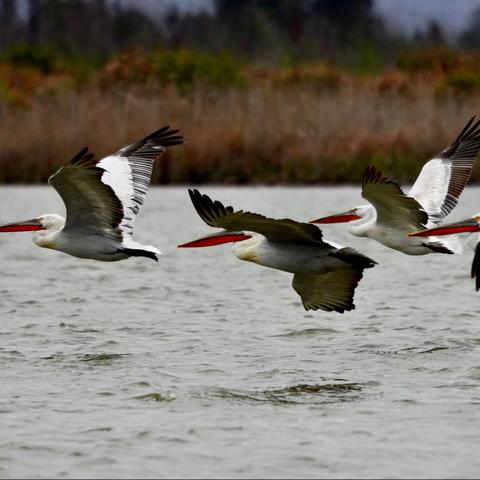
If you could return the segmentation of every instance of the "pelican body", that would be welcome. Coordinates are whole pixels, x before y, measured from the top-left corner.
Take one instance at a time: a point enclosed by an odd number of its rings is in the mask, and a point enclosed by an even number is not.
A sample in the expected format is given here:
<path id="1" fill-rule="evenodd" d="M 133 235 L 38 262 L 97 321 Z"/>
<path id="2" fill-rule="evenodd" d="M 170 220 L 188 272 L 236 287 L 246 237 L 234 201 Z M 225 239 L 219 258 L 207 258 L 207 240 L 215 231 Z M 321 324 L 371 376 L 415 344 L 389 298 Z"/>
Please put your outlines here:
<path id="1" fill-rule="evenodd" d="M 103 261 L 118 261 L 134 256 L 140 256 L 158 260 L 160 252 L 156 247 L 140 244 L 133 240 L 134 220 L 144 201 L 150 181 L 154 161 L 162 155 L 166 147 L 183 143 L 183 139 L 177 131 L 164 127 L 139 141 L 125 147 L 116 153 L 97 161 L 87 148 L 83 149 L 66 165 L 49 178 L 49 182 L 57 191 L 65 203 L 67 214 L 66 219 L 56 214 L 46 214 L 30 220 L 12 223 L 0 226 L 0 232 L 34 231 L 33 240 L 36 245 L 60 251 L 79 258 Z"/>
<path id="2" fill-rule="evenodd" d="M 223 231 L 180 245 L 181 248 L 204 247 L 233 242 L 233 253 L 238 259 L 294 274 L 292 286 L 299 295 L 306 310 L 322 310 L 342 313 L 355 308 L 353 301 L 355 289 L 362 277 L 364 269 L 373 267 L 376 262 L 351 248 L 336 245 L 323 239 L 321 230 L 316 226 L 287 219 L 271 219 L 259 214 L 235 210 L 230 206 L 225 206 L 194 189 L 189 191 L 190 197 L 197 212 L 208 225 L 224 229 Z"/>
<path id="3" fill-rule="evenodd" d="M 422 230 L 436 226 L 453 210 L 471 174 L 480 146 L 480 121 L 474 122 L 474 116 L 466 125 L 457 138 L 445 149 L 424 165 L 416 181 L 407 196 L 398 185 L 372 166 L 367 166 L 362 179 L 362 197 L 371 203 L 357 207 L 346 212 L 314 220 L 312 223 L 323 224 L 349 222 L 349 232 L 355 236 L 368 237 L 392 249 L 411 255 L 423 255 L 433 253 L 453 254 L 462 252 L 462 246 L 457 236 L 440 238 L 434 235 L 423 238 L 408 237 L 409 232 Z"/>

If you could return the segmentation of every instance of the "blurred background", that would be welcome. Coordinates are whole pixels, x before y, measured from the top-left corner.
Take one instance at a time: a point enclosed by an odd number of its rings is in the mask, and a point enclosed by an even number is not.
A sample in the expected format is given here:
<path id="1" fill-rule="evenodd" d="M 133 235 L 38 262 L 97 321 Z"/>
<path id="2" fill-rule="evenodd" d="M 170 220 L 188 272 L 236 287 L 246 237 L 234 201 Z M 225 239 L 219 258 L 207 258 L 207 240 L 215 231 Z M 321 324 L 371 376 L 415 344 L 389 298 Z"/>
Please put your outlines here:
<path id="1" fill-rule="evenodd" d="M 43 182 L 58 167 L 87 145 L 100 157 L 167 124 L 181 130 L 189 144 L 172 150 L 155 169 L 153 182 L 166 183 L 359 183 L 364 167 L 371 162 L 403 183 L 414 179 L 423 163 L 453 140 L 470 117 L 480 113 L 480 0 L 157 0 L 0 0 L 0 182 Z M 480 180 L 478 170 L 473 179 Z"/>

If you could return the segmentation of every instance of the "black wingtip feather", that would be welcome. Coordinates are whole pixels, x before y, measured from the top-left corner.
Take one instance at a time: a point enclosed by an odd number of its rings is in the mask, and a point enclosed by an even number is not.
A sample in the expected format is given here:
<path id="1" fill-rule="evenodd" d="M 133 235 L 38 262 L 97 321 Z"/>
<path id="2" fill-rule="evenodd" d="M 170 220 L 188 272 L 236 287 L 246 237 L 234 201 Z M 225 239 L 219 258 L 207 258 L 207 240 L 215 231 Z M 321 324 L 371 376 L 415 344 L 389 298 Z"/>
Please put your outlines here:
<path id="1" fill-rule="evenodd" d="M 122 249 L 118 249 L 118 252 L 124 253 L 132 257 L 146 257 L 154 260 L 158 263 L 158 255 L 153 252 L 146 250 L 140 249 L 120 248 Z"/>
<path id="2" fill-rule="evenodd" d="M 473 116 L 467 123 L 458 136 L 452 143 L 439 154 L 439 158 L 448 158 L 455 154 L 460 145 L 464 144 L 468 142 L 474 141 L 480 138 L 480 119 L 473 123 L 477 116 Z"/>
<path id="3" fill-rule="evenodd" d="M 453 143 L 455 143 L 459 142 L 470 127 L 476 117 L 474 116 L 473 115 L 464 127 Z"/>
<path id="4" fill-rule="evenodd" d="M 212 226 L 211 218 L 215 216 L 214 211 L 211 209 L 216 206 L 213 201 L 206 195 L 201 193 L 196 189 L 189 189 L 188 191 L 193 205 L 198 214 L 207 225 Z M 224 206 L 218 202 L 221 207 L 216 207 L 220 208 Z"/>
<path id="5" fill-rule="evenodd" d="M 163 148 L 178 145 L 185 143 L 184 139 L 182 135 L 177 135 L 179 131 L 178 129 L 172 129 L 168 126 L 165 126 L 160 129 L 153 132 L 141 140 L 130 145 L 121 150 L 120 153 L 123 156 L 142 156 L 153 160 L 163 153 Z"/>
<path id="6" fill-rule="evenodd" d="M 472 138 L 473 135 L 477 136 L 480 132 L 477 130 L 479 125 L 480 125 L 480 120 L 478 120 L 471 126 L 474 121 L 477 117 L 473 116 L 464 128 L 454 143 L 464 141 L 468 139 Z"/>
<path id="7" fill-rule="evenodd" d="M 139 142 L 138 143 L 142 144 L 147 142 L 152 141 L 161 146 L 171 146 L 178 145 L 184 143 L 184 139 L 182 135 L 176 135 L 179 133 L 179 129 L 172 129 L 167 125 L 154 132 L 150 134 Z"/>
<path id="8" fill-rule="evenodd" d="M 376 169 L 376 166 L 368 165 L 365 170 L 362 179 L 362 185 L 374 183 L 379 183 L 384 184 L 389 183 L 396 184 L 396 182 L 385 176 L 384 176 L 382 171 Z"/>
<path id="9" fill-rule="evenodd" d="M 88 147 L 85 147 L 79 151 L 73 158 L 69 163 L 73 165 L 78 164 L 83 164 L 90 161 L 90 160 L 94 158 L 94 154 L 88 152 Z"/>

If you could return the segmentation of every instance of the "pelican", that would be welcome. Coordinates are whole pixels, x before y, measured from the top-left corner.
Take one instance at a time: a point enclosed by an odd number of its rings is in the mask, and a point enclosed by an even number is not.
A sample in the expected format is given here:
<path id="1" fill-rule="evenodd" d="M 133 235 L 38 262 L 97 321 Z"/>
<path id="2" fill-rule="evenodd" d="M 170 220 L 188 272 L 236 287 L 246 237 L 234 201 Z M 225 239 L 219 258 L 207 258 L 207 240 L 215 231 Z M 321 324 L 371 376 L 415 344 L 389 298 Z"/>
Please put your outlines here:
<path id="1" fill-rule="evenodd" d="M 480 231 L 480 213 L 478 213 L 470 218 L 458 222 L 447 224 L 437 226 L 433 228 L 410 233 L 409 236 L 414 237 L 423 237 L 432 235 L 439 236 L 455 234 L 467 232 L 471 233 Z M 476 292 L 480 289 L 480 237 L 479 235 L 477 242 L 471 267 L 471 278 L 476 280 L 475 281 Z"/>
<path id="2" fill-rule="evenodd" d="M 230 206 L 226 207 L 218 201 L 213 201 L 206 195 L 201 194 L 197 189 L 189 190 L 190 198 L 198 214 L 207 225 L 224 230 L 178 246 L 179 248 L 204 247 L 233 242 L 233 253 L 237 258 L 268 267 L 293 273 L 293 288 L 300 295 L 305 310 L 321 310 L 343 313 L 355 308 L 353 301 L 354 291 L 362 277 L 364 269 L 373 267 L 376 262 L 351 248 L 336 245 L 323 239 L 321 230 L 316 226 L 306 223 L 301 223 L 288 219 L 272 219 L 259 214 L 235 210 Z"/>
<path id="3" fill-rule="evenodd" d="M 476 117 L 472 117 L 456 139 L 445 149 L 424 165 L 408 196 L 404 194 L 400 186 L 372 166 L 367 167 L 362 178 L 362 197 L 369 201 L 371 205 L 363 205 L 342 213 L 311 221 L 320 224 L 350 222 L 349 231 L 353 235 L 371 238 L 388 247 L 410 255 L 423 255 L 431 253 L 461 253 L 462 247 L 458 237 L 454 236 L 442 239 L 432 236 L 425 238 L 408 237 L 408 233 L 437 225 L 457 204 L 459 197 L 470 177 L 480 146 L 480 120 L 473 124 Z"/>
<path id="4" fill-rule="evenodd" d="M 58 250 L 76 257 L 104 261 L 116 261 L 139 256 L 147 257 L 158 261 L 159 251 L 156 247 L 141 245 L 133 240 L 134 220 L 144 201 L 150 181 L 154 161 L 161 156 L 167 147 L 183 143 L 182 135 L 177 135 L 178 130 L 171 130 L 167 125 L 141 140 L 123 148 L 116 153 L 97 161 L 87 148 L 82 149 L 69 163 L 59 169 L 48 181 L 57 191 L 65 203 L 66 211 L 66 219 L 56 214 L 46 214 L 30 220 L 6 224 L 0 227 L 0 232 L 13 232 L 34 231 L 33 238 L 34 243 L 41 247 Z"/>

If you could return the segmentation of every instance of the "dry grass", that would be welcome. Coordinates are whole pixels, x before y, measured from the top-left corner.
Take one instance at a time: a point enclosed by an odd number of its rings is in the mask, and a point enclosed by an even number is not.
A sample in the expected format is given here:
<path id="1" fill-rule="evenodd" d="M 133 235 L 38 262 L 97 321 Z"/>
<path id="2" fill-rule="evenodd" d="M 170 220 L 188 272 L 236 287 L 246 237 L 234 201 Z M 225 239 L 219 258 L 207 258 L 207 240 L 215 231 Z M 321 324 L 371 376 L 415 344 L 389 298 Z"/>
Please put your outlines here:
<path id="1" fill-rule="evenodd" d="M 460 96 L 447 92 L 440 95 L 435 86 L 424 81 L 415 83 L 399 72 L 377 79 L 343 83 L 338 89 L 299 82 L 291 84 L 259 81 L 245 88 L 224 90 L 198 86 L 181 95 L 173 86 L 147 88 L 138 86 L 102 88 L 94 85 L 78 90 L 67 88 L 34 96 L 27 105 L 14 105 L 1 107 L 0 152 L 0 182 L 41 182 L 86 145 L 100 157 L 166 124 L 181 130 L 188 143 L 184 146 L 173 148 L 154 171 L 154 181 L 164 183 L 264 183 L 359 182 L 365 165 L 372 163 L 400 181 L 408 181 L 414 178 L 425 161 L 449 143 L 473 114 L 480 114 L 480 95 Z"/>

